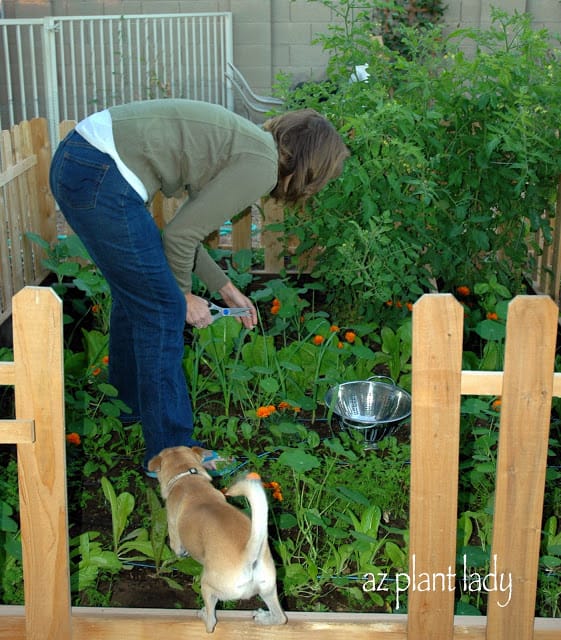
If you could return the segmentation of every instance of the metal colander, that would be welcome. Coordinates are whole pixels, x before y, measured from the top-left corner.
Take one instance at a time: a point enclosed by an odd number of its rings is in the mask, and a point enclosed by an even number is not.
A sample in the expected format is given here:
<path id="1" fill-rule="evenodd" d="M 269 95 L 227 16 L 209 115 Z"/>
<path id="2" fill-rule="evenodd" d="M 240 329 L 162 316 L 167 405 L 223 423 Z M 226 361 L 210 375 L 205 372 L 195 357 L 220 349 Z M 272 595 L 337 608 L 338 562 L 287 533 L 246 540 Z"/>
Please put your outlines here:
<path id="1" fill-rule="evenodd" d="M 346 382 L 330 388 L 327 392 L 325 398 L 325 403 L 333 413 L 340 417 L 343 428 L 362 431 L 366 447 L 371 449 L 374 443 L 391 434 L 396 430 L 400 422 L 409 417 L 411 412 L 411 397 L 409 393 L 396 385 L 392 379 L 382 376 L 362 381 Z"/>

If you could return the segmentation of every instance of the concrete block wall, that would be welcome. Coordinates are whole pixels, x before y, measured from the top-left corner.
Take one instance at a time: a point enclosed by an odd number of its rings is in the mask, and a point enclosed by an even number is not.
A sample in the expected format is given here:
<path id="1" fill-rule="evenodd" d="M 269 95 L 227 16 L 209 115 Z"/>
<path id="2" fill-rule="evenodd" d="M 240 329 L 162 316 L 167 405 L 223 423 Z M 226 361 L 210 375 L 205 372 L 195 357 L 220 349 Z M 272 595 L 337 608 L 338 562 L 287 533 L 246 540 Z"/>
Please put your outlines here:
<path id="1" fill-rule="evenodd" d="M 293 84 L 307 80 L 320 80 L 324 78 L 329 55 L 314 40 L 319 33 L 324 33 L 336 19 L 331 10 L 318 1 L 302 0 L 0 0 L 5 18 L 34 18 L 52 15 L 108 15 L 229 11 L 233 13 L 234 45 L 234 61 L 257 93 L 269 95 L 278 73 L 290 74 Z M 461 27 L 488 27 L 490 19 L 490 6 L 500 7 L 508 11 L 529 12 L 534 16 L 536 28 L 547 28 L 554 33 L 561 31 L 561 2 L 557 0 L 447 0 L 444 18 L 445 27 L 447 31 Z"/>

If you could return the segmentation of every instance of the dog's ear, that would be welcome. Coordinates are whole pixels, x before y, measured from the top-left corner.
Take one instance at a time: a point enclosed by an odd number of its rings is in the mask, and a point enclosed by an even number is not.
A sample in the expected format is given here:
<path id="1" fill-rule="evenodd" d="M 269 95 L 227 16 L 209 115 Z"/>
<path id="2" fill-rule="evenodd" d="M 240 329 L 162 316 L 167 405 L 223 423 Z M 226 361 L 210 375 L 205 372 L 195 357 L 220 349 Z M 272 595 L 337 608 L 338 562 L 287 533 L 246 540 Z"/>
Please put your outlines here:
<path id="1" fill-rule="evenodd" d="M 151 471 L 159 471 L 161 467 L 161 456 L 159 453 L 158 455 L 152 458 L 148 463 L 148 470 Z"/>
<path id="2" fill-rule="evenodd" d="M 191 451 L 195 453 L 201 460 L 201 462 L 204 456 L 205 452 L 205 451 L 203 448 L 196 446 L 195 446 L 191 448 Z"/>

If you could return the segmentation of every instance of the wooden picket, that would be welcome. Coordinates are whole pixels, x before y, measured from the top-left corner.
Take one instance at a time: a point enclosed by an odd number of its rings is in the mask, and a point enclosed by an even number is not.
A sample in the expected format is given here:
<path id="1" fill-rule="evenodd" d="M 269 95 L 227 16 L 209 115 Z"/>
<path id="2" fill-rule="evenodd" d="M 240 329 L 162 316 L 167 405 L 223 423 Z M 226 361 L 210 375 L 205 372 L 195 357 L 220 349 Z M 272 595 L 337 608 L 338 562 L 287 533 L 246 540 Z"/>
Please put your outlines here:
<path id="1" fill-rule="evenodd" d="M 11 421 L 14 431 L 10 438 L 10 428 L 0 431 L 0 443 L 17 443 L 20 505 L 20 521 L 24 572 L 24 597 L 28 605 L 23 638 L 38 640 L 42 638 L 68 640 L 72 639 L 71 622 L 66 484 L 62 304 L 52 289 L 27 286 L 13 298 L 14 363 L 4 363 L 0 371 L 0 385 L 12 382 L 15 387 L 16 422 Z"/>
<path id="2" fill-rule="evenodd" d="M 408 574 L 408 615 L 290 613 L 288 625 L 265 630 L 268 639 L 301 640 L 308 637 L 398 640 L 560 640 L 561 619 L 534 619 L 534 613 L 548 435 L 552 396 L 561 396 L 561 375 L 553 371 L 558 309 L 548 296 L 520 296 L 511 301 L 508 317 L 504 373 L 461 371 L 462 307 L 450 294 L 426 294 L 413 307 L 413 350 L 410 562 Z M 0 384 L 16 384 L 16 419 L 0 422 L 0 443 L 17 443 L 26 607 L 0 606 L 0 640 L 141 640 L 159 635 L 194 640 L 208 637 L 195 611 L 70 607 L 66 485 L 61 301 L 50 288 L 26 287 L 14 297 L 14 363 L 0 363 Z M 488 617 L 453 616 L 454 592 L 439 583 L 420 585 L 424 576 L 437 577 L 455 571 L 460 395 L 497 395 L 502 397 L 498 453 L 494 532 L 491 554 L 497 575 L 511 578 L 511 592 L 488 589 Z M 251 620 L 249 612 L 222 611 L 214 636 L 219 640 L 259 640 L 265 632 Z"/>
<path id="3" fill-rule="evenodd" d="M 39 284 L 48 273 L 41 263 L 43 255 L 40 249 L 25 237 L 25 232 L 31 231 L 51 242 L 56 239 L 56 217 L 54 203 L 48 187 L 48 168 L 50 163 L 51 151 L 47 131 L 46 119 L 38 119 L 21 122 L 10 130 L 0 131 L 0 324 L 10 315 L 12 296 L 26 285 Z"/>

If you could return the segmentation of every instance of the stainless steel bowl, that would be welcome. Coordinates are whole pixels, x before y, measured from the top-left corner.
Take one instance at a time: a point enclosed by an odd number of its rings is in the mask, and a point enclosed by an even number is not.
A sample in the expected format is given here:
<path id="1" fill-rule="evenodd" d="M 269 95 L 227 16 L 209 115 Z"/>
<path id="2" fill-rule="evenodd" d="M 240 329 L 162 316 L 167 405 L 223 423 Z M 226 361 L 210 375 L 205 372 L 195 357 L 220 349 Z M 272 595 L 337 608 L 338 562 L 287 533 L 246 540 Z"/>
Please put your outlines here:
<path id="1" fill-rule="evenodd" d="M 375 381 L 370 379 L 363 381 L 346 382 L 330 388 L 327 392 L 325 398 L 325 403 L 334 413 L 342 418 L 348 426 L 350 422 L 354 428 L 365 428 L 377 425 L 400 422 L 410 416 L 411 410 L 411 397 L 408 392 L 391 382 Z"/>

